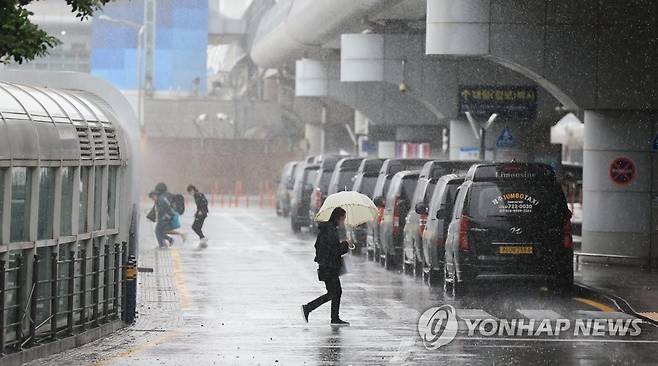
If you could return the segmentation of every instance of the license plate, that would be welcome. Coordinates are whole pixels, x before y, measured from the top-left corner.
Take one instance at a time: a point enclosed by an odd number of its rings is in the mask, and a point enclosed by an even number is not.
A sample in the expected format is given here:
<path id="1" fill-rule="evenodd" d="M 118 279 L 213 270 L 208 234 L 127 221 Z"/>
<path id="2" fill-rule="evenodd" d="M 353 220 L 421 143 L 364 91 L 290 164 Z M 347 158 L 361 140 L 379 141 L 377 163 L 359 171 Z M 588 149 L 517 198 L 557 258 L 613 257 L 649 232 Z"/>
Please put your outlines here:
<path id="1" fill-rule="evenodd" d="M 533 247 L 531 246 L 502 246 L 500 247 L 499 248 L 499 253 L 502 254 L 525 255 L 523 254 L 533 254 Z"/>

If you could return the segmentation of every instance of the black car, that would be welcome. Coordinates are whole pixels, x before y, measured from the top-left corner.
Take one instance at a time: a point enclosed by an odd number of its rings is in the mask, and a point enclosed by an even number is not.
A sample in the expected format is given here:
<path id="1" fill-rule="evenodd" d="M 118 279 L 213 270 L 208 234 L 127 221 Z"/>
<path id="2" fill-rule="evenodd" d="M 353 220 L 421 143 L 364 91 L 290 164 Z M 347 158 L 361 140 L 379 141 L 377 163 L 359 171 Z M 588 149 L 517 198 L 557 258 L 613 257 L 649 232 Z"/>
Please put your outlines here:
<path id="1" fill-rule="evenodd" d="M 379 237 L 381 246 L 378 251 L 380 255 L 379 259 L 388 270 L 396 265 L 400 264 L 402 257 L 402 240 L 404 229 L 405 219 L 410 209 L 410 205 L 419 177 L 419 171 L 402 171 L 395 174 L 391 181 L 386 197 L 385 206 L 382 216 L 382 220 L 379 226 L 380 233 Z"/>
<path id="2" fill-rule="evenodd" d="M 433 286 L 443 280 L 444 265 L 445 243 L 447 234 L 458 188 L 464 181 L 464 175 L 451 174 L 447 174 L 438 179 L 428 204 L 420 204 L 416 206 L 416 211 L 421 215 L 427 218 L 425 226 L 422 232 L 422 264 L 423 274 L 429 285 Z"/>
<path id="3" fill-rule="evenodd" d="M 372 199 L 375 185 L 379 175 L 379 170 L 385 159 L 377 159 L 370 158 L 362 160 L 354 180 L 352 190 L 363 194 Z M 357 250 L 359 252 L 366 246 L 368 227 L 366 223 L 353 228 L 348 228 Z"/>
<path id="4" fill-rule="evenodd" d="M 290 194 L 292 190 L 297 166 L 301 162 L 293 161 L 285 164 L 278 182 L 276 198 L 276 212 L 280 217 L 281 215 L 286 216 L 289 214 L 290 206 Z"/>
<path id="5" fill-rule="evenodd" d="M 367 243 L 368 254 L 372 254 L 372 258 L 380 258 L 380 244 L 379 235 L 380 231 L 379 226 L 383 217 L 386 201 L 386 197 L 391 180 L 396 173 L 405 170 L 420 170 L 426 162 L 431 161 L 428 159 L 386 159 L 379 170 L 377 181 L 373 193 L 373 200 L 378 209 L 378 217 L 376 221 L 368 224 Z"/>
<path id="6" fill-rule="evenodd" d="M 337 162 L 337 163 L 332 174 L 329 185 L 328 194 L 329 195 L 342 191 L 350 190 L 353 186 L 355 177 L 363 158 L 344 158 Z"/>
<path id="7" fill-rule="evenodd" d="M 321 165 L 305 163 L 301 163 L 297 169 L 297 173 L 291 195 L 290 204 L 290 213 L 291 229 L 295 232 L 299 232 L 302 226 L 307 226 L 310 224 L 308 215 L 311 197 L 313 190 L 313 184 L 316 180 Z"/>
<path id="8" fill-rule="evenodd" d="M 558 289 L 570 289 L 573 283 L 573 251 L 572 230 L 570 221 L 571 213 L 567 208 L 566 199 L 551 167 L 545 164 L 513 163 L 476 164 L 469 170 L 464 183 L 460 186 L 448 231 L 445 250 L 444 290 L 456 294 L 462 292 L 476 279 L 489 277 L 500 278 L 550 278 Z M 442 217 L 449 217 L 446 212 Z"/>
<path id="9" fill-rule="evenodd" d="M 421 213 L 417 209 L 419 205 L 427 207 L 432 196 L 436 185 L 439 178 L 447 174 L 456 173 L 460 173 L 464 175 L 475 162 L 471 161 L 444 161 L 437 160 L 427 162 L 421 170 L 417 185 L 411 203 L 404 227 L 403 247 L 404 247 L 402 262 L 404 273 L 411 267 L 414 277 L 422 273 L 424 258 L 423 254 L 422 237 L 428 217 L 427 213 Z"/>
<path id="10" fill-rule="evenodd" d="M 331 155 L 329 156 L 323 156 L 317 176 L 313 186 L 313 191 L 308 214 L 309 216 L 309 225 L 312 232 L 317 232 L 317 226 L 315 220 L 315 216 L 322 205 L 327 196 L 330 181 L 335 167 L 339 160 L 341 160 L 345 156 Z"/>

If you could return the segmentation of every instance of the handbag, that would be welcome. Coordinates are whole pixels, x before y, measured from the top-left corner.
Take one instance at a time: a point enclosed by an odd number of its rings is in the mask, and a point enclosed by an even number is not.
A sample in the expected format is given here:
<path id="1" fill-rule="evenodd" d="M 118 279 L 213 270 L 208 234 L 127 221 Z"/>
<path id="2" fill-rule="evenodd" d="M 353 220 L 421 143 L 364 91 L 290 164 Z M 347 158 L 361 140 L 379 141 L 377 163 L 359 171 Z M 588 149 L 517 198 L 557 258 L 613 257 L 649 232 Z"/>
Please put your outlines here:
<path id="1" fill-rule="evenodd" d="M 339 270 L 339 276 L 352 272 L 353 266 L 352 258 L 350 253 L 347 253 L 341 256 L 341 266 Z"/>

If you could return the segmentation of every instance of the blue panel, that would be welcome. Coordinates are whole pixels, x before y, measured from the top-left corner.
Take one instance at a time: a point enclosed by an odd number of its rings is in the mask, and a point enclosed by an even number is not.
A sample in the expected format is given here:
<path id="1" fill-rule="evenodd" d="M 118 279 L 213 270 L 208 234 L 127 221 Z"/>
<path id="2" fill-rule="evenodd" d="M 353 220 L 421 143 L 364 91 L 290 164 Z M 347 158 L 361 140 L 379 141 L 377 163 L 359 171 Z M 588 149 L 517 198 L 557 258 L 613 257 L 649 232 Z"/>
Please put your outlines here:
<path id="1" fill-rule="evenodd" d="M 157 0 L 156 5 L 156 18 L 154 84 L 156 90 L 175 90 L 192 91 L 194 78 L 200 78 L 199 88 L 201 92 L 205 91 L 207 65 L 206 67 L 208 34 L 208 0 Z M 121 89 L 136 89 L 137 82 L 135 74 L 136 64 L 137 30 L 131 27 L 101 20 L 96 17 L 92 24 L 92 40 L 91 73 L 104 78 Z M 139 24 L 143 24 L 144 0 L 110 2 L 103 10 L 103 14 L 116 19 L 128 20 Z"/>

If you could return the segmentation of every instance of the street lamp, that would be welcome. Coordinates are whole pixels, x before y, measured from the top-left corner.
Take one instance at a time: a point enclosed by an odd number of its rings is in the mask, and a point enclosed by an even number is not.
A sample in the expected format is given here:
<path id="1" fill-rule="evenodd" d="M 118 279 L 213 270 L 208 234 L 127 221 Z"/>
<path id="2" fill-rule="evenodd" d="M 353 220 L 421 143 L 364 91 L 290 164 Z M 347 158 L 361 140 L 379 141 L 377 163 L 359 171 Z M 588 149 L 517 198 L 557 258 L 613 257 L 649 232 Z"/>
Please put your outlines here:
<path id="1" fill-rule="evenodd" d="M 138 107 L 137 105 L 138 123 L 141 129 L 144 127 L 144 110 L 143 106 L 144 102 L 143 79 L 143 57 L 142 53 L 144 52 L 144 37 L 145 25 L 128 20 L 122 19 L 116 19 L 106 15 L 102 14 L 98 16 L 99 20 L 120 24 L 134 29 L 137 33 L 137 70 L 138 92 Z"/>
<path id="2" fill-rule="evenodd" d="M 483 122 L 478 121 L 472 116 L 471 112 L 465 112 L 467 119 L 473 130 L 475 137 L 480 140 L 480 146 L 479 159 L 483 161 L 485 158 L 486 147 L 485 144 L 486 130 L 490 128 L 495 120 L 498 116 L 498 114 L 494 113 L 489 117 L 487 121 Z"/>

